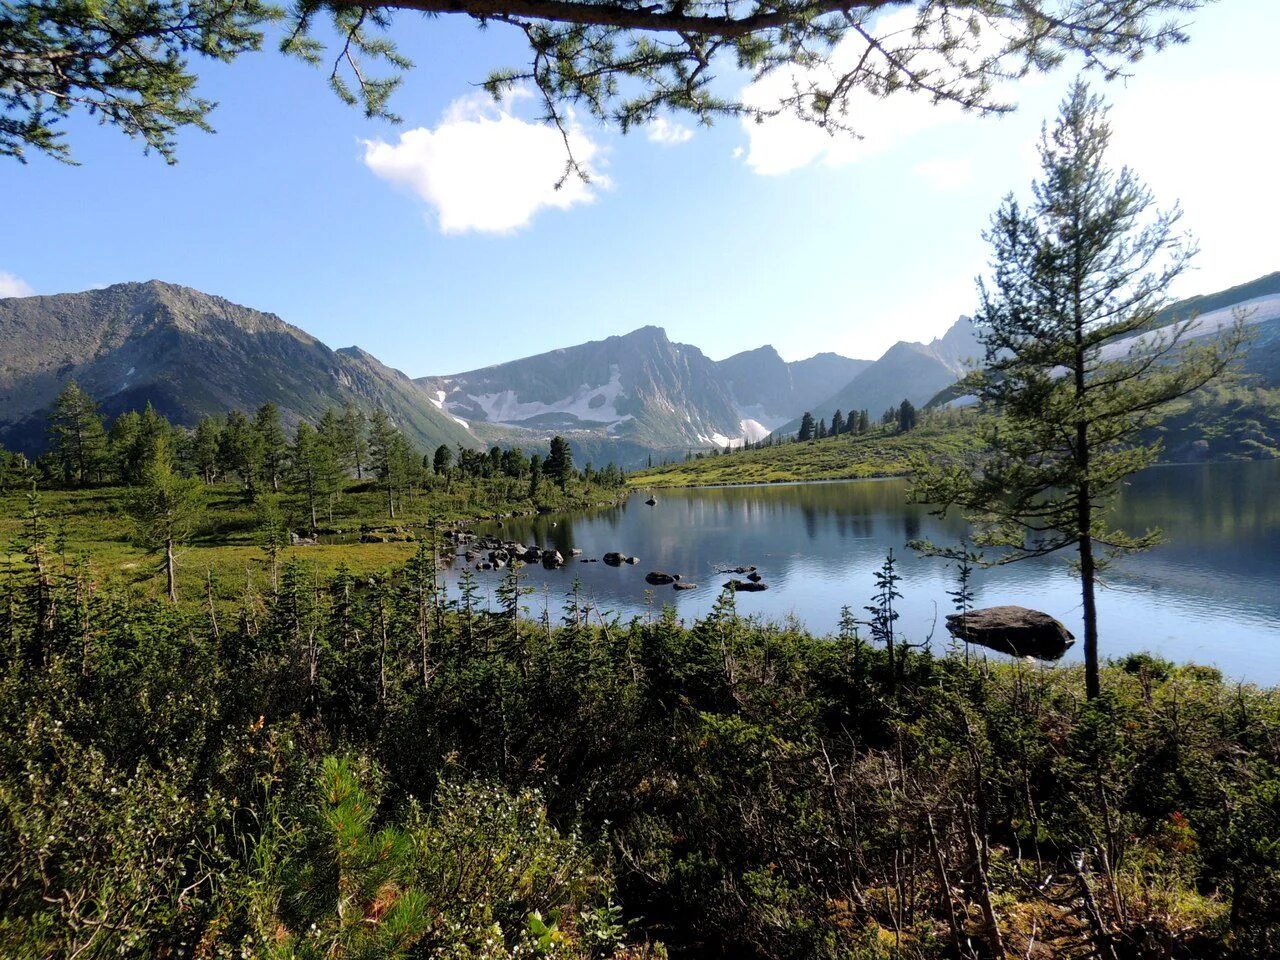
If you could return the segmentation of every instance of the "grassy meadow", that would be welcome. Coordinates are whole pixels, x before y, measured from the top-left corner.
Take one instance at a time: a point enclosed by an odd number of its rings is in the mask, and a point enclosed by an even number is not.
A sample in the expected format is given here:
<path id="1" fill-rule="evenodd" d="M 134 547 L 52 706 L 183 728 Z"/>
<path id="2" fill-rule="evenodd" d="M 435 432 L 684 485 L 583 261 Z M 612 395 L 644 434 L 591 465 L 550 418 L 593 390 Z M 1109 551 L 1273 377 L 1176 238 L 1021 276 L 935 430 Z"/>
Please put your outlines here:
<path id="1" fill-rule="evenodd" d="M 682 487 L 874 478 L 906 475 L 909 471 L 911 458 L 919 454 L 946 458 L 962 456 L 973 448 L 977 440 L 971 420 L 958 423 L 926 423 L 905 434 L 882 426 L 862 435 L 844 434 L 840 436 L 701 456 L 684 462 L 651 468 L 628 475 L 630 485 L 641 488 Z"/>
<path id="2" fill-rule="evenodd" d="M 583 508 L 612 502 L 624 491 L 574 480 L 566 491 L 544 482 L 530 499 L 528 482 L 505 478 L 437 480 L 398 497 L 395 520 L 388 517 L 386 492 L 373 481 L 348 481 L 329 509 L 322 510 L 317 518 L 320 533 L 315 544 L 281 546 L 277 565 L 292 558 L 306 561 L 324 575 L 344 566 L 355 575 L 386 569 L 407 562 L 435 523 L 443 527 L 536 511 Z M 248 501 L 238 483 L 226 482 L 206 486 L 204 511 L 192 537 L 178 549 L 178 593 L 187 599 L 205 595 L 210 574 L 220 597 L 241 597 L 249 580 L 260 590 L 270 582 L 273 566 L 265 532 L 264 510 L 272 504 L 288 529 L 305 536 L 310 523 L 302 498 L 287 494 L 262 494 L 257 502 Z M 35 502 L 68 556 L 84 558 L 96 582 L 151 595 L 164 590 L 163 557 L 140 546 L 127 507 L 132 488 L 125 486 L 38 490 Z M 10 568 L 22 562 L 18 545 L 31 505 L 31 490 L 0 490 L 0 566 Z"/>

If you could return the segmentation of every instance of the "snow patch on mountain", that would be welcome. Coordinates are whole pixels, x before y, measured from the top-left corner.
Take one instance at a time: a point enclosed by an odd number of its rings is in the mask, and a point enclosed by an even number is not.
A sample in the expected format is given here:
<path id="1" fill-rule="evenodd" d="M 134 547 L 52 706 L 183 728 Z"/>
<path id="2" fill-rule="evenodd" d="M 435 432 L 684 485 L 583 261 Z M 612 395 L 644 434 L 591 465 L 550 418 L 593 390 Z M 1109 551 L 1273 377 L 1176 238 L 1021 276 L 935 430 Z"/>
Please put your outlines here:
<path id="1" fill-rule="evenodd" d="M 740 421 L 740 427 L 746 442 L 754 443 L 762 440 L 769 435 L 771 429 L 756 419 L 750 418 L 745 418 Z"/>
<path id="2" fill-rule="evenodd" d="M 572 416 L 581 421 L 615 424 L 631 418 L 631 414 L 622 414 L 617 410 L 616 402 L 625 395 L 618 365 L 610 365 L 610 380 L 604 385 L 581 385 L 569 396 L 550 403 L 520 400 L 517 391 L 510 389 L 501 392 L 475 395 L 466 393 L 460 398 L 445 401 L 451 411 L 463 405 L 458 401 L 465 399 L 471 405 L 479 407 L 489 422 L 513 424 L 549 414 Z"/>
<path id="3" fill-rule="evenodd" d="M 757 404 L 745 405 L 738 403 L 736 407 L 744 425 L 742 429 L 747 434 L 746 424 L 752 424 L 764 430 L 766 435 L 789 421 L 792 417 L 788 415 L 770 412 L 763 405 Z M 753 442 L 759 438 L 748 435 L 748 439 Z"/>
<path id="4" fill-rule="evenodd" d="M 1255 298 L 1226 308 L 1202 314 L 1188 321 L 1184 321 L 1186 328 L 1181 335 L 1182 340 L 1187 341 L 1221 333 L 1234 325 L 1239 315 L 1246 327 L 1280 318 L 1280 293 Z M 1145 349 L 1165 344 L 1175 328 L 1173 326 L 1128 338 L 1103 346 L 1100 357 L 1105 360 L 1120 359 L 1132 352 L 1141 353 Z"/>
<path id="5" fill-rule="evenodd" d="M 739 447 L 745 444 L 743 438 L 729 438 L 717 432 L 707 436 L 698 433 L 697 439 L 700 443 L 711 444 L 722 448 L 730 448 Z"/>

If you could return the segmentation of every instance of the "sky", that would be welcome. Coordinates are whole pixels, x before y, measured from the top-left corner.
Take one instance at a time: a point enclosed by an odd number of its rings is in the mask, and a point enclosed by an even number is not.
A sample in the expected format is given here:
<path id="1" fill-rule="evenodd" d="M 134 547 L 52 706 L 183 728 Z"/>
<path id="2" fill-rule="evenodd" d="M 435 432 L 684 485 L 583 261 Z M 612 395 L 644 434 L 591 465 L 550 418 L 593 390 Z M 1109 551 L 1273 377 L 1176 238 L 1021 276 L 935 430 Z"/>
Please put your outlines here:
<path id="1" fill-rule="evenodd" d="M 1018 84 L 1016 113 L 984 119 L 906 97 L 858 103 L 852 119 L 865 138 L 835 137 L 784 118 L 761 125 L 728 119 L 706 128 L 677 115 L 626 135 L 579 118 L 572 132 L 576 153 L 593 177 L 553 189 L 565 158 L 558 132 L 537 124 L 534 98 L 518 95 L 497 107 L 476 86 L 494 68 L 522 65 L 524 50 L 514 31 L 444 17 L 431 21 L 403 18 L 395 36 L 417 65 L 391 103 L 403 123 L 372 122 L 328 92 L 322 71 L 266 52 L 226 65 L 201 65 L 201 94 L 217 101 L 213 134 L 181 133 L 178 165 L 170 166 L 118 132 L 81 119 L 66 125 L 79 167 L 33 156 L 27 166 L 0 159 L 0 297 L 76 291 L 127 280 L 163 279 L 278 314 L 334 347 L 356 344 L 413 376 L 457 372 L 656 324 L 716 359 L 770 342 L 788 360 L 827 350 L 873 359 L 898 340 L 931 340 L 974 306 L 974 280 L 989 258 L 980 233 L 1005 193 L 1025 195 L 1036 170 L 1035 141 L 1074 76 L 1069 68 Z M 1176 293 L 1209 292 L 1279 269 L 1280 62 L 1272 43 L 1280 17 L 1273 0 L 1223 0 L 1194 15 L 1189 44 L 1149 56 L 1129 78 L 1100 87 L 1113 105 L 1113 159 L 1134 166 L 1164 207 L 1179 202 L 1202 251 Z M 772 89 L 722 74 L 748 98 L 768 98 Z"/>

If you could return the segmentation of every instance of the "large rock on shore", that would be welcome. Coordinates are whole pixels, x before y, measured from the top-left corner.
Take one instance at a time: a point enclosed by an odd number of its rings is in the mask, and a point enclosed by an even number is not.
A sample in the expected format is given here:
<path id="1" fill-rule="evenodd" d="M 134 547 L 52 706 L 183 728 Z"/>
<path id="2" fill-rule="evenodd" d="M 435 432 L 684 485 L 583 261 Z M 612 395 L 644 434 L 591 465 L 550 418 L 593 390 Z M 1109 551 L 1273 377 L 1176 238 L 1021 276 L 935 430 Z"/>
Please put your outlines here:
<path id="1" fill-rule="evenodd" d="M 946 617 L 947 628 L 953 637 L 1014 656 L 1028 656 L 1043 660 L 1058 660 L 1074 644 L 1074 637 L 1061 622 L 1043 612 L 1015 605 L 1005 605 L 974 610 L 964 614 L 953 614 Z"/>

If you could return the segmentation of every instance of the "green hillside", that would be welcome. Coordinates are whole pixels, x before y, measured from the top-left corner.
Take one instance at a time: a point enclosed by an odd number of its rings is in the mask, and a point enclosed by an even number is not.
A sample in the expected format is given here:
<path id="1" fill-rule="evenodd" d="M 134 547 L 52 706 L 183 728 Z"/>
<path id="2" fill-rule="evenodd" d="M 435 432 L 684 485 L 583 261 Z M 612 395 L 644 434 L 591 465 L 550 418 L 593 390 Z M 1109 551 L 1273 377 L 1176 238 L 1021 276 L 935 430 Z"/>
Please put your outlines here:
<path id="1" fill-rule="evenodd" d="M 954 418 L 936 423 L 928 423 L 911 432 L 899 434 L 880 427 L 864 435 L 851 435 L 722 453 L 702 454 L 688 461 L 631 473 L 629 481 L 635 487 L 680 487 L 850 479 L 898 476 L 908 473 L 910 457 L 919 453 L 937 457 L 960 457 L 971 449 L 975 441 L 971 418 Z"/>

